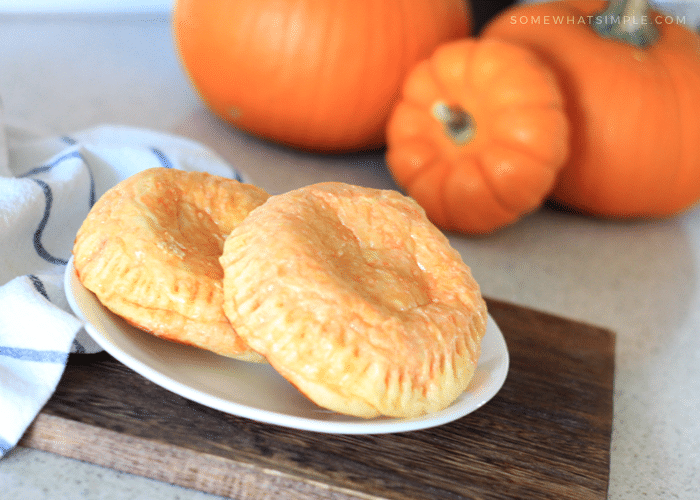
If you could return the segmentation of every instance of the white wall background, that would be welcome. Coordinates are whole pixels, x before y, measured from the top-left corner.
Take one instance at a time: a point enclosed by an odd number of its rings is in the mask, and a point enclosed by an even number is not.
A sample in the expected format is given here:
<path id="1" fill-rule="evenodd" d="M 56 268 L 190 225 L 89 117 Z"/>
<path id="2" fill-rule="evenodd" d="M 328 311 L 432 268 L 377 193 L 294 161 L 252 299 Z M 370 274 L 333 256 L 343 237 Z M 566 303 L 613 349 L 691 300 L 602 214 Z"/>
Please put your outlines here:
<path id="1" fill-rule="evenodd" d="M 131 13 L 170 12 L 175 0 L 0 0 L 0 14 L 7 13 Z M 674 15 L 681 15 L 686 16 L 686 23 L 692 26 L 697 26 L 700 21 L 700 0 L 651 0 L 661 10 Z M 527 3 L 543 1 L 544 0 L 519 0 Z"/>
<path id="2" fill-rule="evenodd" d="M 95 13 L 154 12 L 169 12 L 175 0 L 0 0 L 0 13 Z"/>

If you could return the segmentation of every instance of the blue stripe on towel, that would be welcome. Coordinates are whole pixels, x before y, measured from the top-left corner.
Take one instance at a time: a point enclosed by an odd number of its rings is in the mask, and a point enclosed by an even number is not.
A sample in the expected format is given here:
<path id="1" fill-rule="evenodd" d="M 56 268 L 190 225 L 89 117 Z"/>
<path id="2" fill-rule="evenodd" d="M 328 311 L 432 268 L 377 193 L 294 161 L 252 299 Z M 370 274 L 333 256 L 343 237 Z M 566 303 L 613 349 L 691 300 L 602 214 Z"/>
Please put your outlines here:
<path id="1" fill-rule="evenodd" d="M 51 163 L 34 168 L 25 173 L 20 175 L 21 178 L 27 177 L 41 173 L 45 172 L 52 169 L 64 161 L 75 158 L 80 159 L 84 161 L 81 155 L 78 151 L 72 151 L 60 157 Z"/>
<path id="2" fill-rule="evenodd" d="M 43 283 L 37 276 L 30 274 L 31 275 L 27 275 L 27 276 L 36 290 L 45 298 L 50 301 L 49 297 L 46 291 L 45 287 Z"/>
<path id="3" fill-rule="evenodd" d="M 66 364 L 68 353 L 54 350 L 43 350 L 29 349 L 6 347 L 0 346 L 0 356 L 3 356 L 23 361 Z"/>
<path id="4" fill-rule="evenodd" d="M 163 167 L 166 168 L 173 168 L 172 164 L 166 155 L 160 150 L 154 147 L 150 149 L 158 159 Z"/>
<path id="5" fill-rule="evenodd" d="M 84 346 L 76 339 L 74 339 L 72 345 L 71 351 L 78 354 L 82 354 L 86 353 L 86 350 Z"/>
<path id="6" fill-rule="evenodd" d="M 96 199 L 96 193 L 95 182 L 92 170 L 81 154 L 81 158 L 87 170 L 90 182 L 90 190 L 89 194 L 88 207 L 92 208 L 95 203 Z"/>
<path id="7" fill-rule="evenodd" d="M 60 265 L 67 265 L 67 260 L 52 256 L 46 251 L 41 242 L 41 238 L 44 230 L 48 222 L 53 202 L 53 195 L 50 186 L 43 181 L 36 179 L 32 179 L 43 189 L 46 200 L 46 203 L 43 217 L 37 229 L 34 234 L 34 246 L 38 255 L 45 260 L 53 264 Z"/>
<path id="8" fill-rule="evenodd" d="M 0 457 L 1 457 L 10 451 L 13 447 L 13 445 L 8 442 L 1 437 L 0 438 Z"/>
<path id="9" fill-rule="evenodd" d="M 71 159 L 80 159 L 87 168 L 90 181 L 89 207 L 91 208 L 94 204 L 96 200 L 96 193 L 94 177 L 91 168 L 79 151 L 72 151 L 58 158 L 53 162 L 33 169 L 19 176 L 23 178 L 42 173 L 50 170 L 54 168 L 64 161 Z M 75 141 L 67 137 L 62 139 L 69 144 L 75 144 Z"/>

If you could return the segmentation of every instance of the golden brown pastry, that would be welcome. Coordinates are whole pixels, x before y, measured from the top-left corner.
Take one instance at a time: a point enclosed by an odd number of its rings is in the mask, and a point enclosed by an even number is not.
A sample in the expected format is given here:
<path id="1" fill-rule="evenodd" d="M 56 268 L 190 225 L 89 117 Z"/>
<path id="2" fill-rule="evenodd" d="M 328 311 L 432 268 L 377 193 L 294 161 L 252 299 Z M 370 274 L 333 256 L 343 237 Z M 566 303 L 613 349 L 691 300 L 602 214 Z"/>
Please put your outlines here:
<path id="1" fill-rule="evenodd" d="M 77 234 L 73 250 L 74 262 L 78 277 L 85 287 L 95 293 L 102 304 L 134 325 L 159 337 L 209 350 L 226 356 L 255 361 L 263 360 L 258 354 L 252 352 L 231 326 L 222 309 L 223 294 L 222 283 L 223 272 L 219 262 L 225 238 L 253 209 L 265 202 L 268 196 L 261 188 L 201 172 L 187 172 L 174 169 L 156 168 L 143 171 L 123 181 L 104 194 L 94 206 Z"/>
<path id="2" fill-rule="evenodd" d="M 273 367 L 318 405 L 339 412 L 367 418 L 376 416 L 411 417 L 437 411 L 450 405 L 466 388 L 474 372 L 487 322 L 486 306 L 470 271 L 442 233 L 428 221 L 422 209 L 412 200 L 394 191 L 369 189 L 340 183 L 321 183 L 274 196 L 248 216 L 226 239 L 221 261 L 224 272 L 224 310 L 237 332 L 252 348 L 264 355 Z"/>

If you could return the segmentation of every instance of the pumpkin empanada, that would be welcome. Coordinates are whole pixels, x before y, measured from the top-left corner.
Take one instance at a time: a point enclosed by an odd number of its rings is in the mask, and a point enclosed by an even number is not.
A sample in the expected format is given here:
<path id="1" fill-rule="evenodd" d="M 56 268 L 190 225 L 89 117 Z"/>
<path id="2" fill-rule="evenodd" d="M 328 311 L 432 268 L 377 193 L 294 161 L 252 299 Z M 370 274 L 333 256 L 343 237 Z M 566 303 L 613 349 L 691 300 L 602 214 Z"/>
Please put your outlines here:
<path id="1" fill-rule="evenodd" d="M 221 261 L 224 272 L 224 310 L 236 331 L 252 348 L 262 354 L 276 370 L 318 405 L 338 412 L 368 418 L 379 416 L 410 417 L 441 410 L 451 404 L 466 388 L 474 373 L 487 320 L 486 306 L 471 272 L 445 237 L 426 217 L 420 205 L 395 191 L 370 189 L 339 183 L 321 183 L 274 196 L 248 216 L 226 239 Z"/>
<path id="2" fill-rule="evenodd" d="M 269 196 L 261 188 L 205 173 L 163 168 L 144 170 L 117 184 L 98 200 L 77 233 L 73 250 L 75 267 L 80 281 L 97 296 L 101 303 L 130 323 L 159 337 L 209 350 L 226 356 L 255 361 L 263 360 L 235 333 L 223 311 L 222 269 L 219 262 L 226 236 L 256 207 L 264 203 Z"/>

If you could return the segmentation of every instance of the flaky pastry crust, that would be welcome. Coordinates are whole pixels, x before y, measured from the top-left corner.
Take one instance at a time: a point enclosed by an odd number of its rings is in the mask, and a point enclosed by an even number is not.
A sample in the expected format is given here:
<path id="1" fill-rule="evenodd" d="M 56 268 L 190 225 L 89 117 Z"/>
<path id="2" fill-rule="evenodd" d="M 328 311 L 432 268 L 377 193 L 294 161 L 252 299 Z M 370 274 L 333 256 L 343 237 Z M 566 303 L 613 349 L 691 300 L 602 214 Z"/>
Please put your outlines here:
<path id="1" fill-rule="evenodd" d="M 321 183 L 272 197 L 253 212 L 227 237 L 220 261 L 224 270 L 224 310 L 237 332 L 252 348 L 264 355 L 275 369 L 318 405 L 338 412 L 368 418 L 379 416 L 412 417 L 441 410 L 453 402 L 466 388 L 475 370 L 487 321 L 486 306 L 471 272 L 445 237 L 426 217 L 422 208 L 411 199 L 391 190 L 378 190 L 338 183 Z"/>
<path id="2" fill-rule="evenodd" d="M 253 361 L 263 361 L 235 332 L 223 312 L 222 270 L 219 261 L 225 238 L 254 208 L 264 203 L 269 196 L 261 188 L 205 173 L 155 167 L 133 175 L 108 191 L 96 202 L 77 234 L 73 248 L 74 264 L 79 280 L 108 308 L 134 325 L 159 337 L 209 350 L 226 356 Z"/>

